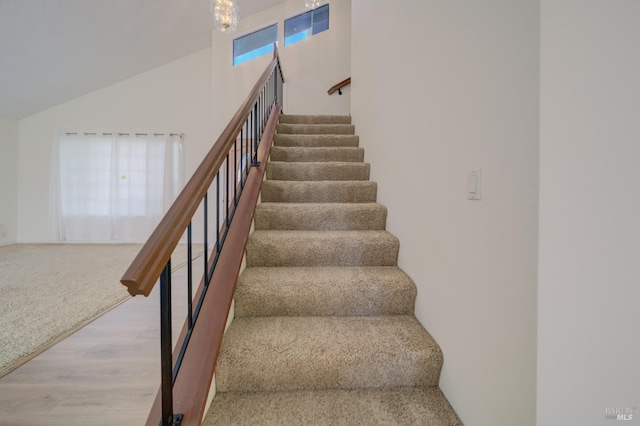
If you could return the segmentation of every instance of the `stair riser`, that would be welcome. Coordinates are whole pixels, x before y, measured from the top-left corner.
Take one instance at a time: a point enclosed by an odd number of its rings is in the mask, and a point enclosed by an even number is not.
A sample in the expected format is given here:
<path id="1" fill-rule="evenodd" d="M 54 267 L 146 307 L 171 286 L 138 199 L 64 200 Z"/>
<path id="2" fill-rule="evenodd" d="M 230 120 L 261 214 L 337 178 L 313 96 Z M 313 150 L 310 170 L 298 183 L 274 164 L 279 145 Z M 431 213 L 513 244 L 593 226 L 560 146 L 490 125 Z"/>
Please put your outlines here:
<path id="1" fill-rule="evenodd" d="M 404 317 L 295 317 L 268 317 L 258 321 L 254 318 L 236 318 L 227 332 L 218 363 L 215 389 L 220 392 L 308 390 L 428 386 L 437 386 L 442 365 L 442 352 L 425 330 L 413 318 L 409 324 Z"/>
<path id="2" fill-rule="evenodd" d="M 386 221 L 386 207 L 376 204 L 358 204 L 354 203 L 344 204 L 333 203 L 327 204 L 262 203 L 257 207 L 254 218 L 255 230 L 384 230 Z"/>
<path id="3" fill-rule="evenodd" d="M 359 147 L 359 136 L 355 135 L 307 135 L 285 134 L 276 134 L 274 141 L 274 146 L 289 147 Z"/>
<path id="4" fill-rule="evenodd" d="M 282 147 L 274 146 L 271 150 L 270 157 L 271 161 L 306 162 L 363 162 L 364 158 L 364 149 L 360 148 L 345 148 L 341 147 L 335 148 L 312 148 L 290 147 Z"/>
<path id="5" fill-rule="evenodd" d="M 325 134 L 338 135 L 355 135 L 355 129 L 353 125 L 347 124 L 277 124 L 277 134 Z"/>
<path id="6" fill-rule="evenodd" d="M 250 425 L 271 426 L 294 425 L 378 425 L 414 426 L 418 425 L 437 426 L 464 426 L 438 387 L 426 388 L 397 388 L 301 391 L 257 393 L 217 393 L 210 412 L 203 426 L 241 426 Z"/>
<path id="7" fill-rule="evenodd" d="M 288 115 L 282 114 L 279 119 L 279 123 L 288 124 L 351 124 L 351 116 L 345 115 Z"/>
<path id="8" fill-rule="evenodd" d="M 396 266 L 399 244 L 397 239 L 389 234 L 387 238 L 360 236 L 353 238 L 347 235 L 332 236 L 323 236 L 324 232 L 318 232 L 316 237 L 305 238 L 283 237 L 275 238 L 256 234 L 263 231 L 257 231 L 250 236 L 247 246 L 247 267 L 258 266 Z M 347 231 L 340 231 L 341 234 L 347 234 Z"/>
<path id="9" fill-rule="evenodd" d="M 394 315 L 412 315 L 415 303 L 416 287 L 412 280 L 398 268 L 393 267 L 355 268 L 331 268 L 247 268 L 240 276 L 237 287 L 234 310 L 236 317 L 255 316 L 355 316 Z"/>
<path id="10" fill-rule="evenodd" d="M 424 368 L 422 372 L 416 375 L 416 371 L 420 371 L 423 366 L 428 366 L 435 361 L 426 357 L 417 356 L 409 361 L 412 365 L 410 374 L 396 373 L 402 366 L 402 362 L 393 355 L 386 356 L 378 355 L 375 362 L 368 363 L 362 356 L 352 360 L 346 360 L 331 368 L 302 370 L 298 368 L 288 368 L 284 366 L 278 372 L 277 376 L 255 382 L 248 365 L 238 365 L 237 368 L 245 370 L 246 374 L 240 374 L 232 381 L 227 379 L 226 374 L 218 372 L 216 378 L 216 389 L 222 392 L 250 392 L 327 389 L 379 388 L 396 387 L 417 387 L 438 386 L 440 368 Z M 379 373 L 375 378 L 366 378 L 373 370 Z"/>
<path id="11" fill-rule="evenodd" d="M 261 201 L 266 202 L 315 203 L 366 203 L 375 202 L 377 197 L 377 183 L 369 181 L 347 182 L 320 182 L 270 181 L 268 180 L 263 182 L 261 193 Z"/>
<path id="12" fill-rule="evenodd" d="M 370 166 L 368 163 L 301 163 L 279 162 L 269 162 L 266 173 L 267 180 L 304 181 L 342 181 L 365 180 L 369 180 Z"/>

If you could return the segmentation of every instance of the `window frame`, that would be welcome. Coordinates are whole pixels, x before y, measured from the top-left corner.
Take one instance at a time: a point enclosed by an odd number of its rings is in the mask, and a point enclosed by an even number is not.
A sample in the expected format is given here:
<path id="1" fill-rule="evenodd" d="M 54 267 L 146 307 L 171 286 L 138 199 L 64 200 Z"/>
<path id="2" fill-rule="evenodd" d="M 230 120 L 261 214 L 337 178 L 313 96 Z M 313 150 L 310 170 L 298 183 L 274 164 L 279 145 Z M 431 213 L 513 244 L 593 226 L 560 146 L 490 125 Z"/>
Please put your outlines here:
<path id="1" fill-rule="evenodd" d="M 299 42 L 307 39 L 313 36 L 327 31 L 331 28 L 330 23 L 330 3 L 326 3 L 314 9 L 305 11 L 289 17 L 284 19 L 283 28 L 283 43 L 285 47 L 290 46 Z M 307 14 L 310 14 L 310 26 L 303 30 L 289 36 L 287 36 L 287 23 L 294 19 L 302 17 Z M 314 31 L 314 13 L 323 8 L 327 8 L 327 27 L 317 32 Z M 304 38 L 298 39 L 292 42 L 287 42 L 288 39 L 300 33 L 308 33 Z"/>
<path id="2" fill-rule="evenodd" d="M 268 24 L 257 29 L 252 30 L 244 33 L 243 34 L 233 38 L 232 43 L 232 66 L 234 67 L 250 61 L 254 59 L 265 55 L 269 53 L 273 52 L 273 42 L 278 44 L 279 32 L 278 22 L 277 21 Z M 236 42 L 241 39 L 245 38 L 257 33 L 273 28 L 275 26 L 275 40 L 271 42 L 258 48 L 242 54 L 236 56 Z M 236 58 L 256 51 L 265 48 L 269 49 L 262 53 L 261 53 L 237 63 Z"/>

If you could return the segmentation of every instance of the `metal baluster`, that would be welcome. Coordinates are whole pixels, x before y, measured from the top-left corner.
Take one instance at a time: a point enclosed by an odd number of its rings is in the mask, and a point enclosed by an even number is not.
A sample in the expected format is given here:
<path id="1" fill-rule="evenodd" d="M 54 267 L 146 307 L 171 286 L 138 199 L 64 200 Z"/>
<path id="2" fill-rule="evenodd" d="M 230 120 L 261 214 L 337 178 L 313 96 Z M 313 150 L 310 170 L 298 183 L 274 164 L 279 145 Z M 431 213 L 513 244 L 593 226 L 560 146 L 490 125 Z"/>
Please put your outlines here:
<path id="1" fill-rule="evenodd" d="M 271 114 L 271 108 L 273 105 L 273 84 L 272 77 L 273 73 L 271 73 L 271 74 L 269 77 L 269 114 Z"/>
<path id="2" fill-rule="evenodd" d="M 162 400 L 162 426 L 173 426 L 173 397 L 172 390 L 173 386 L 172 369 L 172 340 L 171 317 L 171 261 L 169 260 L 162 273 L 160 279 L 160 299 L 161 339 L 161 378 Z"/>
<path id="3" fill-rule="evenodd" d="M 205 286 L 206 288 L 209 284 L 208 273 L 207 274 L 208 268 L 208 209 L 208 192 L 206 192 L 203 199 L 204 211 L 204 254 L 203 258 L 204 262 Z"/>
<path id="4" fill-rule="evenodd" d="M 244 187 L 245 182 L 244 177 L 244 169 L 242 168 L 244 155 L 243 149 L 244 147 L 243 138 L 244 126 L 241 128 L 240 135 L 240 185 L 242 190 Z"/>
<path id="5" fill-rule="evenodd" d="M 237 186 L 238 188 L 237 175 L 238 177 L 237 169 L 238 165 L 237 158 L 237 138 L 235 143 L 234 141 L 234 157 L 233 155 L 234 161 L 233 160 L 234 166 L 233 170 L 234 170 L 233 179 L 234 187 L 233 185 L 234 191 L 234 211 L 238 201 Z"/>
<path id="6" fill-rule="evenodd" d="M 261 166 L 257 159 L 258 134 L 258 107 L 257 102 L 254 106 L 253 117 L 254 121 L 253 125 L 254 129 L 253 128 L 254 133 L 253 150 L 252 166 L 256 167 Z"/>
<path id="7" fill-rule="evenodd" d="M 254 115 L 253 108 L 250 113 L 249 120 L 249 132 L 250 138 L 255 138 L 254 129 Z M 254 145 L 252 140 L 248 142 L 248 145 L 250 145 L 250 163 L 253 168 L 254 165 L 254 151 L 253 149 Z"/>
<path id="8" fill-rule="evenodd" d="M 220 219 L 219 214 L 220 216 L 220 174 L 219 169 L 216 176 L 216 254 L 220 253 Z"/>
<path id="9" fill-rule="evenodd" d="M 279 63 L 277 67 L 279 72 L 280 78 L 277 79 L 278 87 L 277 91 L 278 97 L 278 105 L 283 106 L 283 87 L 282 72 Z"/>
<path id="10" fill-rule="evenodd" d="M 226 203 L 225 201 L 226 209 L 226 215 L 225 220 L 226 224 L 225 228 L 225 236 L 228 229 L 230 221 L 229 212 L 229 203 L 230 199 L 229 197 L 230 173 L 229 155 L 227 152 L 226 161 L 226 199 L 225 197 Z"/>
<path id="11" fill-rule="evenodd" d="M 188 307 L 188 328 L 190 331 L 193 327 L 193 311 L 192 278 L 192 237 L 192 224 L 190 221 L 187 230 L 187 252 L 188 257 L 187 264 L 187 279 L 188 301 L 187 299 Z"/>
<path id="12" fill-rule="evenodd" d="M 260 92 L 258 96 L 257 102 L 258 120 L 258 139 L 262 138 L 261 137 L 262 127 L 262 106 L 261 108 L 262 102 L 262 96 L 261 98 L 262 93 Z"/>
<path id="13" fill-rule="evenodd" d="M 259 94 L 258 97 L 256 105 L 257 114 L 258 120 L 257 118 L 258 128 L 258 136 L 257 140 L 259 141 L 261 137 L 262 124 L 261 103 L 261 94 Z M 257 147 L 256 150 L 257 152 Z"/>
<path id="14" fill-rule="evenodd" d="M 250 156 L 249 152 L 250 152 L 249 142 L 250 128 L 249 121 L 245 121 L 246 133 L 245 155 L 249 158 Z M 248 177 L 250 169 L 250 162 L 246 161 L 245 167 L 246 175 L 247 178 Z"/>

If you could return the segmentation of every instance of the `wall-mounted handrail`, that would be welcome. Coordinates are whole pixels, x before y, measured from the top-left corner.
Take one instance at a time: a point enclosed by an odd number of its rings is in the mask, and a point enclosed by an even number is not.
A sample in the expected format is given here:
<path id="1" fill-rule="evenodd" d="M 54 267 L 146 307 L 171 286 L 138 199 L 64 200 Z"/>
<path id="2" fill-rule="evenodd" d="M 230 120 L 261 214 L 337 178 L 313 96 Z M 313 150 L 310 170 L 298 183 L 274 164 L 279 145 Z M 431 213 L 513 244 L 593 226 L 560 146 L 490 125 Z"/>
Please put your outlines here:
<path id="1" fill-rule="evenodd" d="M 348 77 L 348 78 L 338 83 L 333 86 L 327 91 L 328 95 L 331 95 L 337 91 L 339 92 L 339 95 L 342 95 L 342 91 L 341 89 L 350 84 L 351 84 L 351 77 Z"/>
<path id="2" fill-rule="evenodd" d="M 147 420 L 147 426 L 184 424 L 199 425 L 203 413 L 236 283 L 271 144 L 275 133 L 275 125 L 281 110 L 284 80 L 277 50 L 274 42 L 274 56 L 251 91 L 184 188 L 124 274 L 121 280 L 131 295 L 149 295 L 157 282 L 160 281 L 161 353 L 161 387 Z M 172 283 L 171 256 L 186 230 L 187 241 L 187 317 L 175 351 L 172 346 L 171 287 Z M 204 210 L 204 271 L 194 300 L 192 292 L 192 220 L 200 206 Z M 215 225 L 210 224 L 208 194 L 212 189 L 215 194 Z M 209 231 L 212 227 L 215 233 L 215 243 L 209 248 Z"/>

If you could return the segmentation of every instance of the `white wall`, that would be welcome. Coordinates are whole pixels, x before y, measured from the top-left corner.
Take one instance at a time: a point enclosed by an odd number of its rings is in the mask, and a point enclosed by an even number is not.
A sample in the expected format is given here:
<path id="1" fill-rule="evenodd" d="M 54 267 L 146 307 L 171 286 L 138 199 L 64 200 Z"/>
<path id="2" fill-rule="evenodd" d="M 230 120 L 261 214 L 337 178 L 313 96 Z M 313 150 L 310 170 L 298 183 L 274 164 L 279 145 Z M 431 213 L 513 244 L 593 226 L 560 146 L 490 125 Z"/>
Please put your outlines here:
<path id="1" fill-rule="evenodd" d="M 640 193 L 637 186 L 640 155 L 640 2 L 633 0 L 541 0 L 541 114 L 539 284 L 538 391 L 538 425 L 608 425 L 613 422 L 604 419 L 606 408 L 629 408 L 640 407 L 640 345 L 638 336 L 640 323 Z M 640 412 L 635 409 L 631 425 L 639 422 Z"/>
<path id="2" fill-rule="evenodd" d="M 17 229 L 18 155 L 19 130 L 18 121 L 13 119 L 0 116 L 0 246 L 15 243 L 17 238 Z"/>
<path id="3" fill-rule="evenodd" d="M 311 36 L 306 40 L 284 47 L 284 19 L 297 15 L 305 11 L 304 1 L 298 0 L 289 0 L 273 7 L 241 19 L 236 32 L 229 35 L 214 30 L 212 36 L 212 55 L 213 103 L 215 128 L 219 134 L 245 98 L 272 57 L 267 55 L 244 63 L 234 67 L 232 63 L 232 45 L 233 39 L 275 23 L 278 23 L 278 39 L 279 53 L 286 83 L 285 85 L 284 112 L 290 114 L 350 114 L 350 88 L 344 89 L 342 97 L 337 94 L 328 97 L 327 91 L 330 87 L 350 76 L 350 55 L 351 47 L 350 34 L 351 0 L 330 0 L 330 30 Z"/>
<path id="4" fill-rule="evenodd" d="M 476 426 L 535 425 L 537 221 L 538 171 L 539 6 L 537 1 L 489 0 L 481 2 L 418 1 L 375 2 L 368 0 L 352 0 L 352 115 L 372 169 L 372 179 L 379 183 L 378 201 L 389 207 L 388 230 L 400 238 L 400 265 L 418 285 L 417 317 L 441 345 L 445 359 L 440 385 L 465 424 Z M 483 168 L 483 200 L 466 200 L 466 171 Z"/>
<path id="5" fill-rule="evenodd" d="M 185 168 L 187 178 L 191 175 L 212 144 L 211 118 L 211 49 L 207 49 L 176 61 L 21 120 L 20 125 L 18 214 L 18 243 L 50 241 L 48 225 L 51 144 L 60 132 L 70 131 L 171 132 L 185 133 Z"/>

